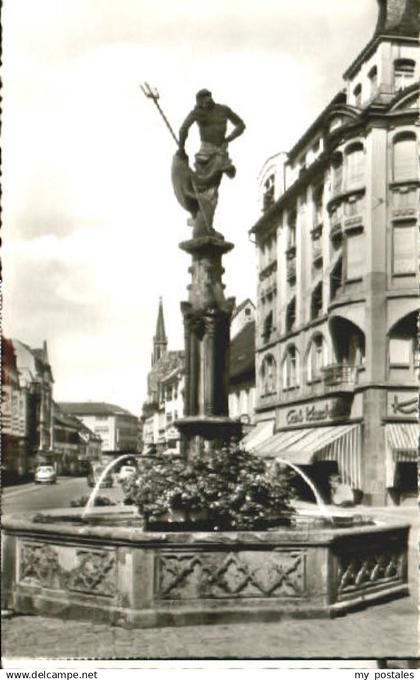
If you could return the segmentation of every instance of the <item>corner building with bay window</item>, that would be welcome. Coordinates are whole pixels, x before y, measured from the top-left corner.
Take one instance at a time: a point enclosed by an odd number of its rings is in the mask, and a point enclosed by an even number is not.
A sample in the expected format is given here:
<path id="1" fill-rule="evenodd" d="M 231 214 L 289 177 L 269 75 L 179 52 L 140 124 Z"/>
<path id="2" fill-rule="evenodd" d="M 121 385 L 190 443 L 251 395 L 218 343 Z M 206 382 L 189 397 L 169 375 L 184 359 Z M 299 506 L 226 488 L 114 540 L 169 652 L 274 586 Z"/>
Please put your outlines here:
<path id="1" fill-rule="evenodd" d="M 256 325 L 256 349 L 257 427 L 246 437 L 248 448 L 266 457 L 280 456 L 304 468 L 328 499 L 328 476 L 337 472 L 356 492 L 356 500 L 375 505 L 412 502 L 417 492 L 418 405 L 418 354 L 417 321 L 419 307 L 418 270 L 420 174 L 419 169 L 420 114 L 419 105 L 419 0 L 379 0 L 379 16 L 374 35 L 344 74 L 345 88 L 339 92 L 289 152 L 268 158 L 259 176 L 262 215 L 251 229 L 256 243 L 258 266 Z"/>

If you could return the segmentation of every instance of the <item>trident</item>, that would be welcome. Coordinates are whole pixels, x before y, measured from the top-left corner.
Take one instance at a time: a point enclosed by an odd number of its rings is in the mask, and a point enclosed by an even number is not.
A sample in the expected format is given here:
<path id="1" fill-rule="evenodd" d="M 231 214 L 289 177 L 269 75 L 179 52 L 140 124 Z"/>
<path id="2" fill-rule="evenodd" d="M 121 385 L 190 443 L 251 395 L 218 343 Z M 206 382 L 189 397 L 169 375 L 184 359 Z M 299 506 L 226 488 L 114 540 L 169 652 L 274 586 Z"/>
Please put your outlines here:
<path id="1" fill-rule="evenodd" d="M 179 142 L 176 135 L 173 130 L 158 101 L 160 96 L 158 91 L 156 88 L 152 88 L 146 81 L 143 85 L 139 85 L 142 91 L 147 98 L 152 99 L 165 123 L 177 145 L 179 147 Z"/>
<path id="2" fill-rule="evenodd" d="M 140 86 L 143 93 L 147 98 L 151 99 L 157 108 L 169 131 L 171 135 L 175 141 L 179 148 L 179 142 L 177 137 L 174 131 L 162 109 L 158 101 L 160 96 L 158 90 L 152 87 L 146 82 Z M 206 214 L 201 202 L 197 188 L 195 183 L 193 179 L 191 179 L 196 199 L 199 205 L 205 221 L 207 229 L 210 233 L 211 228 L 208 222 Z"/>

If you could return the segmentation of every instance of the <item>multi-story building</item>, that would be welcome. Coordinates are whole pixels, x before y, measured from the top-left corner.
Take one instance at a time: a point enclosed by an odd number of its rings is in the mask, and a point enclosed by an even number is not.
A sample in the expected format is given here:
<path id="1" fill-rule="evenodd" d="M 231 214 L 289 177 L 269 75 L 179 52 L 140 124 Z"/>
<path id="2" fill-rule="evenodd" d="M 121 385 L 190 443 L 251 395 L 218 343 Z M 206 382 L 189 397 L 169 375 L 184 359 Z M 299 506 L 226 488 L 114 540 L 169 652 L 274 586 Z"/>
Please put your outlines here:
<path id="1" fill-rule="evenodd" d="M 418 263 L 420 174 L 419 169 L 419 0 L 379 0 L 379 18 L 373 37 L 344 73 L 344 86 L 288 153 L 269 158 L 260 175 L 261 215 L 250 231 L 255 235 L 258 263 L 258 283 L 256 325 L 257 426 L 249 445 L 262 455 L 277 455 L 305 467 L 326 494 L 328 474 L 337 470 L 367 503 L 399 502 L 416 493 L 418 364 L 417 319 L 419 304 L 417 279 Z"/>
<path id="2" fill-rule="evenodd" d="M 103 402 L 61 402 L 58 404 L 61 411 L 66 415 L 74 416 L 80 420 L 85 426 L 101 439 L 102 443 L 102 451 L 116 451 L 137 453 L 138 447 L 138 418 L 125 409 L 115 405 Z"/>
<path id="3" fill-rule="evenodd" d="M 87 464 L 92 461 L 100 459 L 101 455 L 101 438 L 84 425 L 79 419 L 73 416 L 64 414 L 58 405 L 54 403 L 53 411 L 54 450 L 57 472 L 60 474 L 83 474 L 87 469 Z"/>
<path id="4" fill-rule="evenodd" d="M 255 311 L 255 305 L 249 300 L 245 300 L 234 312 L 231 328 L 230 359 L 229 390 L 229 416 L 234 419 L 240 419 L 243 424 L 243 430 L 245 434 L 255 420 L 255 334 L 256 330 L 254 317 Z"/>
<path id="5" fill-rule="evenodd" d="M 24 475 L 27 471 L 27 394 L 21 386 L 19 372 L 17 367 L 16 356 L 12 342 L 4 337 L 2 343 L 2 396 L 1 405 L 2 427 L 2 468 L 4 472 L 3 482 L 15 479 Z"/>

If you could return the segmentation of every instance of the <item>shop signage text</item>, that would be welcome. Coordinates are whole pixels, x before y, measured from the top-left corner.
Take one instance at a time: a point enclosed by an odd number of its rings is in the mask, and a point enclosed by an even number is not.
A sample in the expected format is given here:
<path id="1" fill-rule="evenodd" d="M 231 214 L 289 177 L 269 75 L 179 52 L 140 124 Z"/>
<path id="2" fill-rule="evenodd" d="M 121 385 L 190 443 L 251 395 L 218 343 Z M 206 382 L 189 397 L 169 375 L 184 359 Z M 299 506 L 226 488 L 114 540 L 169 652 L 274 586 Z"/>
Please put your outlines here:
<path id="1" fill-rule="evenodd" d="M 298 425 L 328 421 L 349 416 L 351 403 L 347 400 L 343 398 L 338 398 L 289 408 L 278 409 L 277 417 L 277 427 L 294 426 Z"/>

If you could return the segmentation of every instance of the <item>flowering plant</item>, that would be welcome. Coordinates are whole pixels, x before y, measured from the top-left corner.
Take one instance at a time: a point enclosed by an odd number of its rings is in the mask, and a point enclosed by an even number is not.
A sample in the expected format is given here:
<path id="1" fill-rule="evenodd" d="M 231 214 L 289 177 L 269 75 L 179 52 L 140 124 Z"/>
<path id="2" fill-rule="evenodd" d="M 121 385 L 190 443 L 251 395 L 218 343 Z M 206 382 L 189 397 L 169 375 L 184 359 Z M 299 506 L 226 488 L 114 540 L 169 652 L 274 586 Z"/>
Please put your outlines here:
<path id="1" fill-rule="evenodd" d="M 159 456 L 142 461 L 138 474 L 126 480 L 123 485 L 127 503 L 135 504 L 147 523 L 159 521 L 164 514 L 182 510 L 188 519 L 198 512 L 205 515 L 207 525 L 214 529 L 246 529 L 262 527 L 268 523 L 283 522 L 294 512 L 290 502 L 294 494 L 290 484 L 290 473 L 283 469 L 273 470 L 265 461 L 250 453 L 236 447 L 217 450 L 191 460 L 169 455 Z"/>

